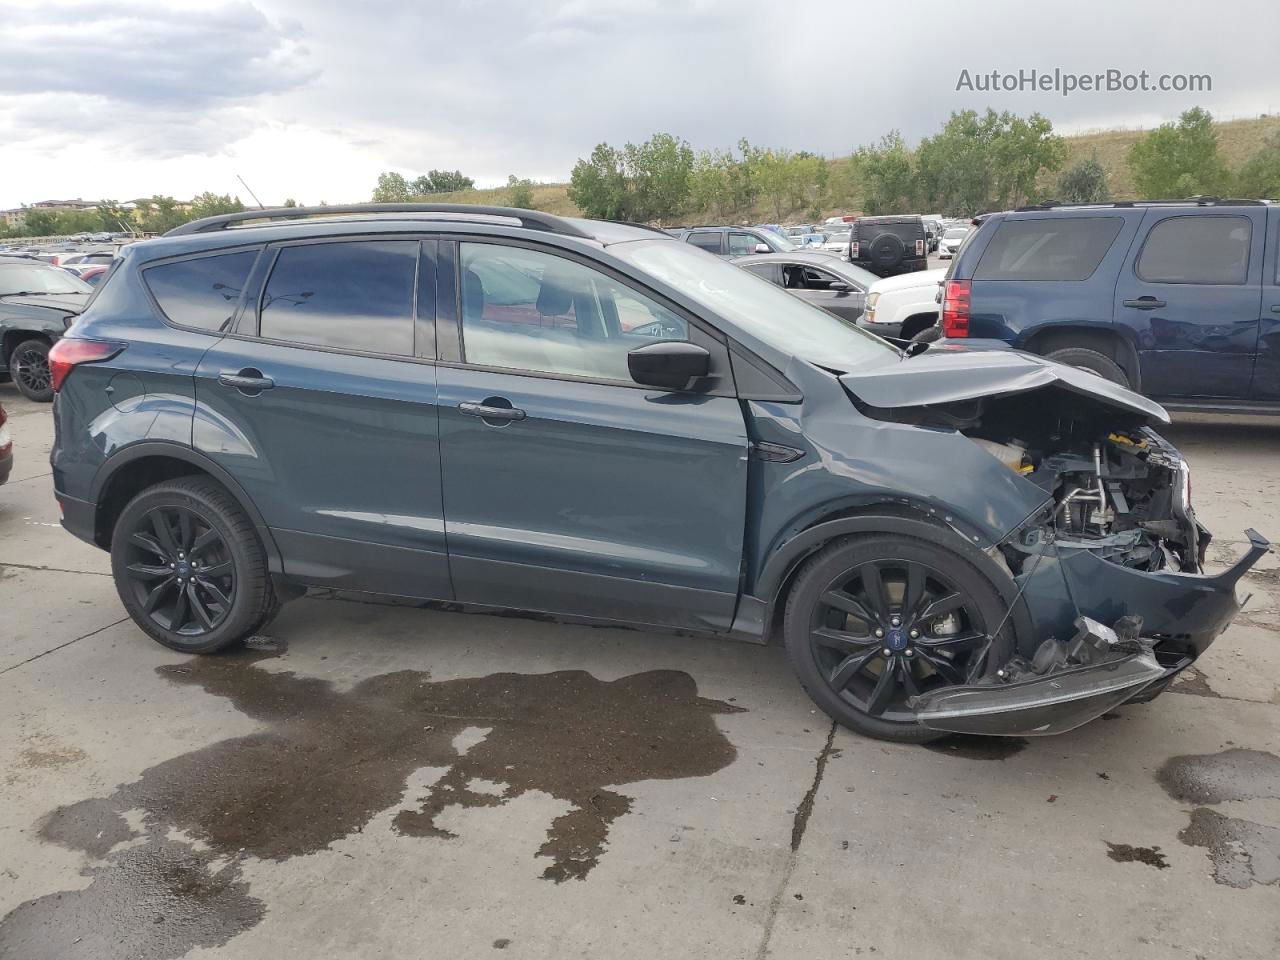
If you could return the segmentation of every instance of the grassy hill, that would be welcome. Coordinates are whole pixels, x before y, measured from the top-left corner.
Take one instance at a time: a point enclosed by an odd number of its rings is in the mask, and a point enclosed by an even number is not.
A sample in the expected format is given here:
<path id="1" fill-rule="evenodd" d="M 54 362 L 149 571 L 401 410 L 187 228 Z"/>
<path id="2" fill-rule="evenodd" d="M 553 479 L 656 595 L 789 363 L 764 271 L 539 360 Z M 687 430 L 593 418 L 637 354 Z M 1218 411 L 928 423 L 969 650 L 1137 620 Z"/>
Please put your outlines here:
<path id="1" fill-rule="evenodd" d="M 1127 162 L 1128 151 L 1134 142 L 1148 131 L 1141 129 L 1121 129 L 1088 132 L 1066 136 L 1067 156 L 1063 169 L 1095 154 L 1106 171 L 1112 196 L 1119 199 L 1133 196 L 1133 184 Z M 1222 157 L 1230 168 L 1240 167 L 1280 126 L 1280 116 L 1265 116 L 1216 123 Z M 581 213 L 567 195 L 567 183 L 544 183 L 534 187 L 535 208 L 559 215 L 576 216 Z M 500 205 L 507 203 L 508 190 L 505 186 L 432 196 L 432 201 Z M 824 211 L 824 216 L 843 213 L 859 206 L 856 189 L 843 203 Z M 836 181 L 847 166 L 848 157 L 834 160 L 832 179 Z M 1041 188 L 1051 194 L 1057 173 L 1042 177 Z M 757 220 L 770 220 L 774 215 L 762 205 L 755 212 Z M 692 211 L 683 222 L 706 222 L 705 216 Z"/>

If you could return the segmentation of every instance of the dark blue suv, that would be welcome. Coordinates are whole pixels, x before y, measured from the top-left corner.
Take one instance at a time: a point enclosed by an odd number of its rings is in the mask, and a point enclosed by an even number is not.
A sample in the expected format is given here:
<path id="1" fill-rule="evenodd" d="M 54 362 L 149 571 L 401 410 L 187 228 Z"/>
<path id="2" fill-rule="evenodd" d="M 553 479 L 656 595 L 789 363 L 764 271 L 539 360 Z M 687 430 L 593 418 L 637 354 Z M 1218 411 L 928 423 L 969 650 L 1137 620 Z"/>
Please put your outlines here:
<path id="1" fill-rule="evenodd" d="M 56 493 L 69 531 L 109 551 L 121 601 L 143 631 L 176 651 L 212 653 L 262 628 L 284 601 L 313 586 L 763 639 L 779 629 L 804 688 L 835 719 L 869 735 L 919 742 L 949 731 L 1020 734 L 1069 730 L 1119 703 L 1150 699 L 1212 642 L 1237 612 L 1234 583 L 1268 546 L 1259 536 L 1236 568 L 1213 578 L 1200 572 L 1208 534 L 1194 519 L 1186 463 L 1149 427 L 1166 419 L 1160 406 L 1086 372 L 1014 352 L 935 348 L 913 357 L 743 270 L 656 230 L 501 208 L 403 204 L 235 213 L 196 222 L 125 249 L 83 315 L 50 354 L 57 435 L 52 457 Z"/>
<path id="2" fill-rule="evenodd" d="M 1280 413 L 1280 206 L 1258 201 L 1202 198 L 1184 201 L 1034 207 L 990 215 L 959 250 L 944 290 L 942 334 L 950 340 L 989 338 L 1084 368 L 1157 399 L 1169 408 Z"/>

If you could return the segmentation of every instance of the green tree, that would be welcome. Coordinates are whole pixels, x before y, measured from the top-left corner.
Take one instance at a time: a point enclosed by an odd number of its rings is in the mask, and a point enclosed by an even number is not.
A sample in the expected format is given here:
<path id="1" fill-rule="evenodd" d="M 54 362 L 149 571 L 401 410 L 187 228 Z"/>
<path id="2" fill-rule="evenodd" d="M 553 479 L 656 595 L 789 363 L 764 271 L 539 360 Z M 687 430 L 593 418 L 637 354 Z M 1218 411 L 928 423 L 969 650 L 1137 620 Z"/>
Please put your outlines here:
<path id="1" fill-rule="evenodd" d="M 206 191 L 193 198 L 190 214 L 192 219 L 196 219 L 230 213 L 244 212 L 245 207 L 238 196 L 234 197 L 230 195 L 219 195 Z"/>
<path id="2" fill-rule="evenodd" d="M 137 225 L 134 221 L 133 212 L 112 201 L 105 201 L 100 204 L 95 212 L 98 223 L 94 231 L 119 232 L 133 232 L 137 229 Z"/>
<path id="3" fill-rule="evenodd" d="M 148 233 L 161 234 L 192 219 L 191 215 L 177 207 L 177 203 L 173 197 L 157 195 L 138 203 L 138 217 L 142 230 Z"/>
<path id="4" fill-rule="evenodd" d="M 409 200 L 412 194 L 411 186 L 401 174 L 394 172 L 384 172 L 378 176 L 377 185 L 372 196 L 373 202 L 405 202 Z"/>
<path id="5" fill-rule="evenodd" d="M 648 140 L 638 145 L 629 144 L 624 148 L 625 170 L 633 200 L 632 219 L 669 221 L 677 216 L 688 200 L 690 189 L 690 178 L 694 164 L 693 151 L 687 142 L 666 133 L 656 133 Z"/>
<path id="6" fill-rule="evenodd" d="M 909 211 L 914 205 L 916 196 L 916 174 L 914 160 L 898 130 L 894 130 L 882 137 L 878 145 L 861 147 L 854 156 L 865 185 L 864 204 L 867 212 L 872 214 Z"/>
<path id="7" fill-rule="evenodd" d="M 712 219 L 724 220 L 736 214 L 733 186 L 733 168 L 738 164 L 732 154 L 724 151 L 703 151 L 696 156 L 689 180 L 689 206 L 698 213 L 709 214 Z"/>
<path id="8" fill-rule="evenodd" d="M 1171 199 L 1218 193 L 1228 185 L 1228 173 L 1218 151 L 1218 140 L 1211 113 L 1196 106 L 1184 112 L 1176 123 L 1167 123 L 1150 132 L 1133 144 L 1128 153 L 1128 161 L 1139 197 L 1143 199 Z"/>
<path id="9" fill-rule="evenodd" d="M 56 213 L 44 210 L 27 210 L 24 221 L 24 234 L 28 236 L 47 236 L 54 235 L 57 231 L 58 225 Z"/>
<path id="10" fill-rule="evenodd" d="M 512 174 L 508 176 L 507 187 L 507 204 L 512 207 L 524 209 L 536 209 L 533 190 L 534 184 L 532 180 L 519 178 Z"/>
<path id="11" fill-rule="evenodd" d="M 572 170 L 568 192 L 569 199 L 588 217 L 603 219 L 626 220 L 633 219 L 632 214 L 634 208 L 628 187 L 623 154 L 606 143 L 600 143 L 593 149 L 590 158 L 579 159 Z"/>
<path id="12" fill-rule="evenodd" d="M 425 195 L 455 192 L 474 189 L 475 184 L 473 179 L 464 175 L 459 170 L 449 171 L 432 169 L 427 174 L 418 177 L 409 184 L 410 192 L 414 195 Z"/>
<path id="13" fill-rule="evenodd" d="M 284 202 L 283 206 L 286 208 L 291 208 L 298 207 L 299 205 L 296 199 L 292 198 L 287 198 Z"/>
<path id="14" fill-rule="evenodd" d="M 1093 203 L 1106 201 L 1110 197 L 1105 169 L 1095 155 L 1081 161 L 1064 171 L 1057 180 L 1057 200 L 1069 203 Z"/>
<path id="15" fill-rule="evenodd" d="M 1055 171 L 1061 167 L 1066 155 L 1066 146 L 1061 137 L 1054 134 L 1051 122 L 1041 114 L 1035 113 L 1024 119 L 1008 112 L 997 115 L 989 109 L 986 120 L 990 131 L 994 169 L 994 205 L 1000 208 L 1015 207 L 1029 201 L 1040 171 Z"/>
<path id="16" fill-rule="evenodd" d="M 1266 199 L 1280 199 L 1280 131 L 1276 131 L 1249 159 L 1239 171 L 1238 178 L 1237 191 L 1241 196 Z"/>

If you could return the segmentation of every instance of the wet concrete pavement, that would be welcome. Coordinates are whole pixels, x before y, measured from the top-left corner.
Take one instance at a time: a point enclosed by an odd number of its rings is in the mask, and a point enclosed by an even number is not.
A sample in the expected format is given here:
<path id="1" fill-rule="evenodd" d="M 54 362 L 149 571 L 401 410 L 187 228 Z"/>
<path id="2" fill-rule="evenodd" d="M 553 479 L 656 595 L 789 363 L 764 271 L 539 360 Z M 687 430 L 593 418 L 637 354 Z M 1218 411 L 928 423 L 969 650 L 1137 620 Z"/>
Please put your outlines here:
<path id="1" fill-rule="evenodd" d="M 1244 615 L 1172 693 L 1062 737 L 1023 741 L 951 740 L 923 749 L 881 744 L 835 729 L 809 706 L 779 648 L 313 597 L 289 605 L 269 631 L 287 647 L 199 660 L 159 648 L 125 620 L 101 555 L 58 529 L 46 458 L 52 432 L 47 410 L 0 386 L 17 442 L 17 468 L 0 504 L 0 958 L 339 957 L 647 957 L 1259 957 L 1280 954 L 1280 562 L 1270 556 L 1247 584 L 1256 593 Z M 1193 461 L 1197 510 L 1218 537 L 1210 556 L 1218 563 L 1239 552 L 1245 525 L 1280 537 L 1280 425 L 1214 421 L 1168 431 Z"/>

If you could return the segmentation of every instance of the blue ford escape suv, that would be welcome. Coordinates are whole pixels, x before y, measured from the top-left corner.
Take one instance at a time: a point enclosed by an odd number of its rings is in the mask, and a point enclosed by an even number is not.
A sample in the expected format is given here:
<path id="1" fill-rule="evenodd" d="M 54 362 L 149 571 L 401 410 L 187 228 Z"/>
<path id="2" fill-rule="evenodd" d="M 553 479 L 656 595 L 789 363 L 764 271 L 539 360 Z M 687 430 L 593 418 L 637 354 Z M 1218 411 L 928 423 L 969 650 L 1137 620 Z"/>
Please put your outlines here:
<path id="1" fill-rule="evenodd" d="M 1187 464 L 1151 427 L 1167 419 L 1160 406 L 1091 374 L 1024 354 L 937 348 L 913 357 L 736 267 L 656 230 L 503 208 L 408 205 L 367 205 L 235 214 L 195 222 L 126 249 L 80 319 L 50 353 L 57 434 L 51 462 L 66 529 L 108 551 L 122 603 L 143 631 L 175 650 L 206 654 L 241 641 L 308 585 L 764 639 L 779 630 L 803 687 L 836 720 L 871 736 L 919 742 L 949 731 L 1026 735 L 1071 729 L 1120 703 L 1148 700 L 1205 650 L 1236 614 L 1235 583 L 1269 546 L 1258 534 L 1236 567 L 1212 577 L 1201 572 L 1208 533 L 1194 519 Z"/>

